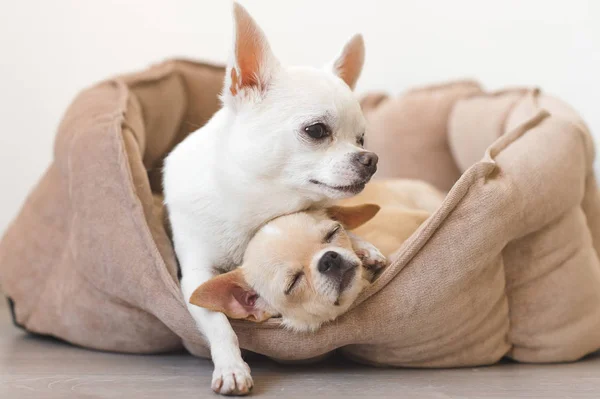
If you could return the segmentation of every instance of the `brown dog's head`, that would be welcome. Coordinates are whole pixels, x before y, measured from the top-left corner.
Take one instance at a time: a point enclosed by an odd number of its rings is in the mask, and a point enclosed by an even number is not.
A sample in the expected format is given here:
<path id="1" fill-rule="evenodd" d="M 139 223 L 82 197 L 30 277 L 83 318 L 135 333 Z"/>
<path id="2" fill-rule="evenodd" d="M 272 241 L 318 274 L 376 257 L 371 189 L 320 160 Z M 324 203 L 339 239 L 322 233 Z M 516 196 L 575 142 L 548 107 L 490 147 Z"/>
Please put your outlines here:
<path id="1" fill-rule="evenodd" d="M 320 327 L 323 323 L 334 319 L 346 311 L 368 282 L 362 277 L 363 271 L 362 265 L 352 248 L 346 229 L 356 228 L 371 219 L 379 210 L 379 206 L 369 204 L 351 207 L 336 206 L 323 210 L 302 212 L 279 217 L 262 227 L 249 243 L 242 266 L 232 271 L 215 277 L 198 287 L 190 299 L 190 303 L 226 314 L 229 318 L 261 321 L 280 314 L 284 325 L 296 330 L 314 330 Z"/>

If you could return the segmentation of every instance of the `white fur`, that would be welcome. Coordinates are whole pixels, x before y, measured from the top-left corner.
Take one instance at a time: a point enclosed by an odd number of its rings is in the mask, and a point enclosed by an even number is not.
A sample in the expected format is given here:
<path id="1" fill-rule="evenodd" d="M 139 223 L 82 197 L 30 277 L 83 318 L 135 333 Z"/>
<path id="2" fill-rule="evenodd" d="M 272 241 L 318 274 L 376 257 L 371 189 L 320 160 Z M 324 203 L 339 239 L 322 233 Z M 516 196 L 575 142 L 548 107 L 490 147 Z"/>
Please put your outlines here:
<path id="1" fill-rule="evenodd" d="M 314 179 L 332 186 L 353 185 L 359 177 L 351 155 L 364 150 L 357 145 L 357 137 L 364 133 L 365 123 L 359 105 L 349 87 L 329 69 L 291 68 L 281 66 L 266 47 L 268 54 L 263 54 L 259 76 L 266 89 L 236 87 L 237 93 L 230 91 L 232 68 L 240 74 L 235 55 L 229 65 L 222 96 L 223 106 L 205 126 L 193 133 L 177 146 L 166 159 L 164 171 L 164 192 L 172 226 L 174 243 L 182 271 L 181 289 L 191 314 L 209 343 L 214 364 L 213 389 L 221 393 L 245 394 L 253 386 L 249 368 L 242 359 L 236 335 L 224 315 L 189 304 L 189 298 L 195 289 L 214 275 L 214 268 L 231 269 L 240 264 L 248 241 L 260 226 L 277 216 L 301 210 L 322 202 L 349 195 L 309 182 Z M 318 144 L 310 142 L 303 134 L 303 128 L 309 123 L 324 121 L 332 127 L 333 139 Z M 236 6 L 236 18 L 250 18 L 241 7 Z M 265 40 L 259 28 L 253 30 L 258 40 Z"/>
<path id="2" fill-rule="evenodd" d="M 282 234 L 281 230 L 278 228 L 269 224 L 266 224 L 262 229 L 263 232 L 267 234 L 273 236 L 277 236 Z"/>

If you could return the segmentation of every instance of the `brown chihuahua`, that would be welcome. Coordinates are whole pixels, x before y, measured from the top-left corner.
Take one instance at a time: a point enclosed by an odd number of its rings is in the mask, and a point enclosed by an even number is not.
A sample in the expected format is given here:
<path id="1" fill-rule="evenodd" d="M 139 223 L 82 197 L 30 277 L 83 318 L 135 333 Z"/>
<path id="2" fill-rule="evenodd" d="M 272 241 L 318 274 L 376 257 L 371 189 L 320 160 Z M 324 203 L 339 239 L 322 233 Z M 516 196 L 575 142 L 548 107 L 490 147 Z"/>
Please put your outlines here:
<path id="1" fill-rule="evenodd" d="M 190 303 L 215 311 L 223 312 L 230 318 L 263 321 L 271 317 L 280 316 L 284 325 L 292 329 L 302 331 L 318 329 L 323 323 L 333 320 L 346 311 L 386 262 L 363 262 L 368 256 L 352 247 L 351 234 L 356 234 L 372 243 L 388 258 L 420 226 L 441 203 L 445 196 L 427 183 L 410 180 L 388 180 L 373 182 L 359 195 L 326 209 L 305 211 L 279 217 L 264 225 L 251 240 L 245 252 L 243 264 L 234 270 L 215 277 L 204 283 L 193 292 Z"/>

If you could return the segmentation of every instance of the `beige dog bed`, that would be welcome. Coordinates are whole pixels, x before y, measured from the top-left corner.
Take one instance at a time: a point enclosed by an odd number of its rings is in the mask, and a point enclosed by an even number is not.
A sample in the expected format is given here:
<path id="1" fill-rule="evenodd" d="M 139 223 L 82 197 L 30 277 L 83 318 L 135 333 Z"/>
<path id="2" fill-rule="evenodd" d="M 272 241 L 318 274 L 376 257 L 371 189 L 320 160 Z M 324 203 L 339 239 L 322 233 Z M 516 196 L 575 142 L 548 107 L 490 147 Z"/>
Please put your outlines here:
<path id="1" fill-rule="evenodd" d="M 276 318 L 260 325 L 242 321 L 233 322 L 243 348 L 283 360 L 309 359 L 339 348 L 345 354 L 363 362 L 387 365 L 429 367 L 482 365 L 496 362 L 505 355 L 526 362 L 572 361 L 600 348 L 600 204 L 592 168 L 593 146 L 585 124 L 565 105 L 534 90 L 523 89 L 487 94 L 474 82 L 461 82 L 411 91 L 397 99 L 371 94 L 362 101 L 371 126 L 367 145 L 380 155 L 380 176 L 422 178 L 449 192 L 441 208 L 398 250 L 393 263 L 344 316 L 314 334 L 299 334 L 281 329 Z M 208 351 L 184 305 L 178 286 L 176 261 L 153 193 L 160 193 L 160 163 L 167 152 L 188 133 L 205 123 L 217 108 L 223 73 L 221 68 L 175 60 L 134 75 L 115 78 L 84 91 L 72 104 L 59 128 L 52 163 L 0 244 L 0 279 L 4 293 L 12 300 L 16 323 L 31 332 L 51 335 L 82 346 L 120 352 L 153 353 L 177 349 L 183 345 L 196 355 L 207 356 Z"/>

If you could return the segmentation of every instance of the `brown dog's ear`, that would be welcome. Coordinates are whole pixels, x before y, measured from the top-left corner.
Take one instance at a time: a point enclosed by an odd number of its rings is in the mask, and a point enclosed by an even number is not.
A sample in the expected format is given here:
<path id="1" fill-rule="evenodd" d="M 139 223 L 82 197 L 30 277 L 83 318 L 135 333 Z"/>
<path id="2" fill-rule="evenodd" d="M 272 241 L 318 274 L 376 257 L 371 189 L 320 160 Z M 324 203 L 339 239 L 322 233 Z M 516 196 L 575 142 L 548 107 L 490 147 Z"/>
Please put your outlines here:
<path id="1" fill-rule="evenodd" d="M 341 53 L 333 63 L 333 72 L 339 77 L 353 90 L 355 87 L 362 70 L 365 56 L 365 47 L 362 35 L 358 34 L 352 37 L 344 47 Z"/>
<path id="2" fill-rule="evenodd" d="M 247 283 L 244 277 L 241 269 L 238 268 L 233 271 L 216 276 L 199 286 L 192 294 L 189 301 L 192 304 L 214 311 L 221 312 L 233 319 L 245 319 L 253 321 L 263 321 L 271 316 L 262 310 L 257 308 L 256 303 L 258 299 L 258 295 Z"/>
<path id="3" fill-rule="evenodd" d="M 362 225 L 372 219 L 380 210 L 380 206 L 375 204 L 361 204 L 363 205 L 351 206 L 333 206 L 326 209 L 327 215 L 333 219 L 340 222 L 345 228 L 352 230 Z"/>
<path id="4" fill-rule="evenodd" d="M 266 90 L 275 71 L 279 67 L 279 62 L 273 55 L 266 37 L 261 29 L 246 10 L 246 9 L 237 3 L 233 3 L 233 11 L 235 26 L 233 54 L 228 65 L 225 86 L 225 95 L 229 94 L 235 97 L 241 89 L 253 88 L 261 92 Z"/>

